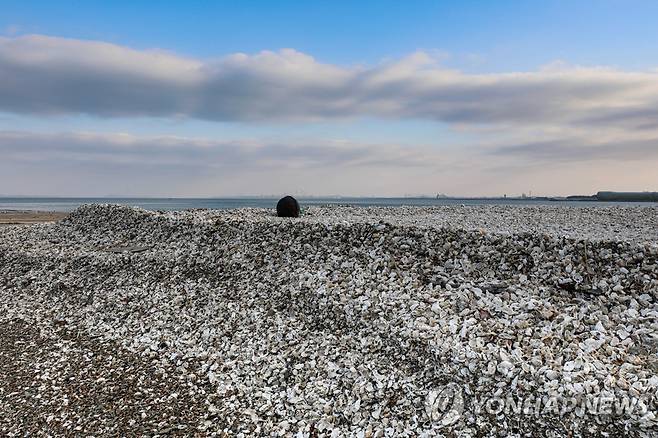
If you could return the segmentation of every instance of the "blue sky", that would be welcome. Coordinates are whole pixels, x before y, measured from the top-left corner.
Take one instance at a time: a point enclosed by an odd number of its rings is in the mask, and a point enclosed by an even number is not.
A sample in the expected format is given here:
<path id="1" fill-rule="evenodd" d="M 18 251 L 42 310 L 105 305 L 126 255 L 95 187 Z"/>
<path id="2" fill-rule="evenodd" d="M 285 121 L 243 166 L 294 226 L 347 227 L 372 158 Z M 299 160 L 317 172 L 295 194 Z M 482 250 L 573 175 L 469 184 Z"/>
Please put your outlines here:
<path id="1" fill-rule="evenodd" d="M 471 71 L 503 71 L 531 69 L 558 59 L 577 64 L 598 65 L 615 65 L 634 69 L 655 67 L 653 60 L 658 54 L 657 2 L 625 0 L 557 1 L 371 1 L 168 1 L 155 3 L 151 1 L 3 1 L 0 29 L 14 28 L 21 33 L 37 33 L 65 37 L 107 41 L 136 48 L 160 47 L 190 56 L 210 57 L 237 52 L 249 53 L 291 47 L 329 63 L 345 64 L 378 62 L 387 58 L 398 58 L 419 49 L 440 51 L 454 56 L 447 62 Z"/>
<path id="2" fill-rule="evenodd" d="M 101 195 L 105 194 L 202 196 L 294 192 L 354 195 L 393 195 L 444 192 L 457 195 L 489 195 L 527 191 L 546 194 L 586 193 L 600 189 L 657 189 L 658 183 L 649 166 L 656 164 L 654 81 L 658 64 L 658 2 L 650 1 L 361 1 L 357 2 L 191 1 L 22 1 L 1 1 L 0 74 L 17 84 L 0 91 L 0 148 L 5 154 L 1 194 Z M 181 164 L 175 181 L 166 177 L 179 158 L 164 150 L 162 168 L 141 161 L 155 138 L 177 143 L 183 156 L 188 150 L 203 156 L 198 163 Z M 129 175 L 119 185 L 109 174 L 90 184 L 87 180 L 93 168 Z M 50 164 L 26 155 L 47 142 Z M 148 69 L 153 51 L 171 56 L 164 64 Z M 287 167 L 269 157 L 271 148 L 285 152 Z M 70 167 L 77 160 L 88 169 L 77 181 Z M 121 98 L 123 105 L 100 93 L 107 86 Z M 193 169 L 183 184 L 180 175 L 186 165 Z M 74 155 L 62 142 L 80 144 Z M 136 85 L 154 82 L 153 90 L 143 91 Z M 32 83 L 20 76 L 19 70 L 35 76 Z M 29 174 L 48 174 L 50 179 L 28 178 Z M 239 143 L 242 152 L 225 155 Z M 122 59 L 134 56 L 131 66 L 122 64 Z M 611 168 L 622 172 L 615 178 L 609 177 Z M 189 87 L 173 95 L 172 87 Z M 116 144 L 131 143 L 130 152 Z M 183 85 L 175 79 L 179 68 Z"/>

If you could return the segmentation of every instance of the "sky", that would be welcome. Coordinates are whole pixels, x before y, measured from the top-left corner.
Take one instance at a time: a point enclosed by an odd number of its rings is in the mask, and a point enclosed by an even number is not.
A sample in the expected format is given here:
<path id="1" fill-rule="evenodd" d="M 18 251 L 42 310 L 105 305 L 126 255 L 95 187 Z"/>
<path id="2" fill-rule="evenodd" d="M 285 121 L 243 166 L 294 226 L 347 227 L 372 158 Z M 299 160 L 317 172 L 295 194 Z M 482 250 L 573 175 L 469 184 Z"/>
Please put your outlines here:
<path id="1" fill-rule="evenodd" d="M 592 194 L 599 190 L 658 190 L 658 25 L 658 2 L 626 0 L 570 1 L 251 1 L 0 1 L 0 195 L 45 196 L 134 196 L 207 197 L 292 194 L 296 195 L 397 196 L 446 194 L 455 196 L 546 195 Z"/>

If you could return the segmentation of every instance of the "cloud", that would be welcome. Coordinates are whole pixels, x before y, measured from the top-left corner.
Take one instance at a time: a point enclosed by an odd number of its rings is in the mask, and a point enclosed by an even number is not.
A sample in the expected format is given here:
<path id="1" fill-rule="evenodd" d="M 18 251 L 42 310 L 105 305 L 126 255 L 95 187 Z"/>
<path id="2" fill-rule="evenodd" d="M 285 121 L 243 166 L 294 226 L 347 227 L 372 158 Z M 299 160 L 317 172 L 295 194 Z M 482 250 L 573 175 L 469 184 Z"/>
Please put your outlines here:
<path id="1" fill-rule="evenodd" d="M 438 172 L 454 168 L 450 160 L 430 149 L 389 144 L 367 144 L 348 141 L 324 140 L 284 143 L 271 143 L 254 140 L 220 140 L 166 136 L 140 136 L 118 133 L 90 133 L 84 132 L 40 133 L 21 131 L 0 131 L 0 193 L 13 195 L 62 196 L 223 196 L 294 193 L 300 194 L 402 195 L 409 192 L 422 193 L 433 189 L 431 180 Z"/>
<path id="2" fill-rule="evenodd" d="M 344 66 L 325 64 L 292 49 L 248 55 L 234 54 L 214 59 L 195 59 L 159 50 L 136 50 L 107 43 L 30 35 L 0 38 L 0 114 L 20 114 L 16 118 L 83 114 L 97 117 L 191 119 L 240 122 L 244 125 L 275 122 L 336 121 L 361 117 L 398 120 L 419 119 L 447 123 L 453 130 L 456 145 L 404 147 L 395 144 L 317 139 L 286 142 L 240 139 L 223 140 L 168 136 L 142 136 L 114 133 L 0 131 L 0 185 L 3 193 L 63 194 L 150 194 L 190 196 L 294 191 L 302 188 L 309 193 L 323 193 L 396 195 L 407 193 L 495 194 L 523 192 L 531 180 L 533 192 L 551 194 L 587 193 L 606 187 L 631 190 L 639 188 L 655 189 L 655 168 L 658 158 L 658 71 L 631 72 L 602 68 L 580 68 L 557 62 L 537 71 L 487 74 L 469 74 L 444 68 L 435 57 L 421 51 L 394 62 L 373 65 Z"/>
<path id="3" fill-rule="evenodd" d="M 254 55 L 236 54 L 209 60 L 192 59 L 157 50 L 136 50 L 107 43 L 32 35 L 0 39 L 0 111 L 33 114 L 88 114 L 106 117 L 178 117 L 222 121 L 289 121 L 328 120 L 361 116 L 403 119 L 426 119 L 459 124 L 491 124 L 552 126 L 617 127 L 656 126 L 655 108 L 658 103 L 658 72 L 626 72 L 600 68 L 578 68 L 557 64 L 535 72 L 484 74 L 467 74 L 443 68 L 428 54 L 419 52 L 398 61 L 372 66 L 345 67 L 320 63 L 310 56 L 290 49 L 275 52 L 265 51 Z"/>
<path id="4" fill-rule="evenodd" d="M 622 190 L 653 189 L 658 161 L 657 149 L 651 139 L 637 140 L 628 148 L 621 143 L 584 143 L 577 137 L 553 138 L 544 143 L 528 141 L 516 143 L 503 139 L 451 149 L 362 143 L 353 141 L 315 140 L 284 143 L 255 140 L 222 140 L 168 136 L 141 136 L 119 133 L 64 132 L 60 133 L 41 133 L 22 131 L 0 131 L 0 192 L 9 195 L 54 196 L 229 196 L 253 194 L 334 194 L 364 196 L 399 196 L 411 193 L 466 195 L 486 195 L 519 194 L 523 191 L 551 195 L 595 192 L 606 187 Z"/>
<path id="5" fill-rule="evenodd" d="M 588 162 L 605 160 L 614 162 L 658 160 L 658 137 L 640 140 L 623 140 L 594 143 L 582 138 L 564 138 L 552 140 L 530 142 L 518 144 L 501 146 L 491 151 L 492 155 L 541 163 L 572 162 Z"/>
<path id="6" fill-rule="evenodd" d="M 88 163 L 92 162 L 135 165 L 160 166 L 183 166 L 216 169 L 285 169 L 326 167 L 391 168 L 437 166 L 441 161 L 436 153 L 428 149 L 403 147 L 389 144 L 366 144 L 342 141 L 320 140 L 294 144 L 270 143 L 240 140 L 226 141 L 168 136 L 158 137 L 137 136 L 119 133 L 93 133 L 75 132 L 48 134 L 19 131 L 0 131 L 0 152 L 5 162 L 47 162 L 54 165 L 65 162 Z"/>

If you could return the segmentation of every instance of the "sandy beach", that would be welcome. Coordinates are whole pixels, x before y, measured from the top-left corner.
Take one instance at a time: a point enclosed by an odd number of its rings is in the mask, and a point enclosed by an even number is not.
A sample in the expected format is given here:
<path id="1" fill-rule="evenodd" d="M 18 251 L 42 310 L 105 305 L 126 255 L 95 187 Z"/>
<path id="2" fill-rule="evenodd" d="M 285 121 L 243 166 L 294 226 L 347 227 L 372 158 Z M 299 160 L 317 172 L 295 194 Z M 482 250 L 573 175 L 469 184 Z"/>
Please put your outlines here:
<path id="1" fill-rule="evenodd" d="M 447 206 L 443 207 L 310 207 L 300 219 L 276 218 L 271 210 L 154 212 L 133 208 L 107 205 L 82 207 L 69 215 L 1 213 L 0 222 L 36 224 L 0 227 L 0 431 L 1 435 L 302 436 L 563 436 L 567 435 L 654 436 L 658 433 L 658 207 Z"/>
<path id="2" fill-rule="evenodd" d="M 39 223 L 46 223 L 58 221 L 66 217 L 69 213 L 53 212 L 25 211 L 12 211 L 0 210 L 0 226 L 13 225 L 27 225 Z"/>

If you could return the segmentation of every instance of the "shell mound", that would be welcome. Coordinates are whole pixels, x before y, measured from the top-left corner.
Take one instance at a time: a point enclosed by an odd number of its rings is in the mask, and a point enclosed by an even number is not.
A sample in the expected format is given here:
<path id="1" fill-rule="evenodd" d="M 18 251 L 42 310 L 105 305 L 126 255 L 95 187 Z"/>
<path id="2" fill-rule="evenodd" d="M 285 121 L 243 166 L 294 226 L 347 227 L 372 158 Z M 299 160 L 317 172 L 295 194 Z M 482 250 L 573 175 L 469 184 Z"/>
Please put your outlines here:
<path id="1" fill-rule="evenodd" d="M 94 205 L 80 208 L 59 224 L 0 230 L 0 323 L 19 320 L 39 328 L 42 336 L 52 339 L 62 336 L 58 327 L 92 340 L 94 345 L 115 347 L 119 358 L 125 351 L 185 385 L 183 393 L 200 406 L 196 416 L 173 425 L 159 419 L 158 430 L 181 426 L 188 433 L 296 434 L 384 436 L 416 436 L 420 434 L 574 434 L 651 435 L 657 431 L 656 414 L 658 319 L 658 246 L 614 239 L 581 239 L 536 232 L 495 232 L 451 227 L 443 223 L 414 224 L 408 209 L 383 211 L 345 208 L 316 208 L 297 221 L 283 220 L 264 210 L 168 212 L 158 213 L 120 206 Z M 642 405 L 621 413 L 561 406 L 562 401 L 602 399 L 640 401 Z M 528 403 L 528 410 L 494 407 L 488 400 Z M 63 411 L 44 412 L 54 430 Z M 149 415 L 126 419 L 139 424 L 149 421 Z M 558 399 L 556 408 L 546 408 L 545 400 Z M 118 248 L 140 248 L 140 252 L 111 250 Z M 524 211 L 511 209 L 505 215 L 522 215 Z"/>

